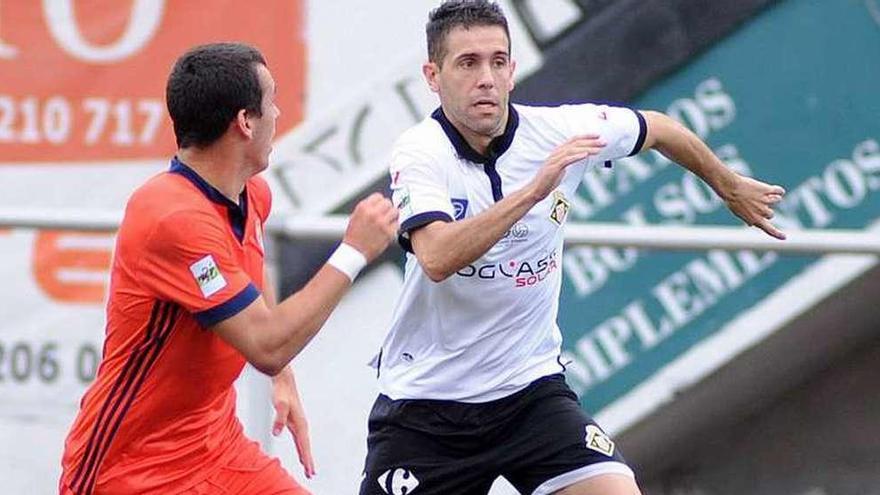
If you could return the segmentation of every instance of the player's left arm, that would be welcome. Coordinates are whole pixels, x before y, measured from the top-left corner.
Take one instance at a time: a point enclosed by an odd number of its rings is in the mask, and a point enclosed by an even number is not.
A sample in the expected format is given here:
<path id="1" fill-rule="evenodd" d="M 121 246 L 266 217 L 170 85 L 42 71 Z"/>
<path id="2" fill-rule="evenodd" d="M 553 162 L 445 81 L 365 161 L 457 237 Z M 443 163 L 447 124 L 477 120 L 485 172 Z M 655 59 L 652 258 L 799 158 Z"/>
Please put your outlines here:
<path id="1" fill-rule="evenodd" d="M 741 219 L 748 225 L 757 227 L 775 238 L 785 239 L 785 234 L 772 224 L 770 220 L 774 215 L 772 207 L 781 200 L 786 191 L 781 186 L 768 184 L 751 178 L 740 175 L 728 168 L 699 137 L 678 122 L 662 113 L 651 111 L 639 111 L 645 118 L 647 130 L 644 143 L 640 151 L 655 149 L 668 158 L 681 165 L 704 180 L 725 202 L 732 213 Z"/>
<path id="2" fill-rule="evenodd" d="M 304 408 L 300 398 L 292 366 L 288 364 L 278 375 L 272 377 L 273 391 L 273 405 L 276 412 L 272 432 L 274 436 L 278 436 L 286 426 L 292 434 L 300 463 L 303 467 L 306 478 L 312 478 L 316 472 L 310 444 L 309 427 Z M 277 299 L 272 281 L 268 269 L 264 269 L 264 283 L 263 295 L 269 307 L 275 307 Z"/>

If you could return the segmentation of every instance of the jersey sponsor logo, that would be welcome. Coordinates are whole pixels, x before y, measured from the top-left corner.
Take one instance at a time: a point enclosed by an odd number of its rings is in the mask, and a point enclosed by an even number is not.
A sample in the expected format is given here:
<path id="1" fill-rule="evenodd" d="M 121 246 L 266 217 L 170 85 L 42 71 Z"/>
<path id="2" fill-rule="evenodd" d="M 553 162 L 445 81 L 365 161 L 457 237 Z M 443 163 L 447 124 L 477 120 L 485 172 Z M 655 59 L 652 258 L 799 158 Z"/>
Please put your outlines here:
<path id="1" fill-rule="evenodd" d="M 207 298 L 224 288 L 227 284 L 212 256 L 208 255 L 194 263 L 189 267 L 205 298 Z"/>
<path id="2" fill-rule="evenodd" d="M 562 192 L 557 190 L 553 194 L 553 205 L 552 205 L 549 218 L 557 225 L 560 226 L 564 223 L 570 208 L 570 203 Z"/>
<path id="3" fill-rule="evenodd" d="M 456 221 L 464 219 L 466 215 L 467 211 L 468 204 L 468 200 L 463 198 L 451 198 L 451 202 L 454 209 L 454 217 Z"/>
<path id="4" fill-rule="evenodd" d="M 529 228 L 527 224 L 522 222 L 518 222 L 511 227 L 504 235 L 502 238 L 503 239 L 511 238 L 517 240 L 523 240 L 528 237 L 529 232 Z"/>
<path id="5" fill-rule="evenodd" d="M 505 249 L 514 244 L 525 242 L 528 240 L 530 229 L 527 223 L 523 222 L 518 222 L 511 227 L 493 247 L 493 249 Z"/>
<path id="6" fill-rule="evenodd" d="M 613 441 L 597 426 L 592 424 L 586 426 L 585 430 L 586 432 L 585 440 L 587 448 L 593 450 L 609 457 L 613 456 L 615 445 Z"/>
<path id="7" fill-rule="evenodd" d="M 408 495 L 413 493 L 420 484 L 418 480 L 413 473 L 409 470 L 401 468 L 397 468 L 392 470 L 389 470 L 380 475 L 377 481 L 384 493 L 391 495 Z"/>
<path id="8" fill-rule="evenodd" d="M 556 250 L 536 260 L 526 261 L 517 261 L 513 260 L 505 262 L 479 265 L 468 265 L 457 272 L 458 276 L 465 278 L 475 278 L 481 280 L 493 280 L 499 278 L 506 278 L 514 280 L 515 287 L 528 287 L 544 281 L 549 274 L 555 272 L 558 267 Z"/>

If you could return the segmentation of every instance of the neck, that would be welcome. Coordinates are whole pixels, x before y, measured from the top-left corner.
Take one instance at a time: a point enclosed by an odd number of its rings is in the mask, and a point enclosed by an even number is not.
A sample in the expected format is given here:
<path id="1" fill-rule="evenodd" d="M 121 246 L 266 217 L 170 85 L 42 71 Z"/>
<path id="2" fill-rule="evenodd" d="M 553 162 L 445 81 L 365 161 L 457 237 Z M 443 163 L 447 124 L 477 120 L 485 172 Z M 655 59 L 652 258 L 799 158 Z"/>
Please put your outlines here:
<path id="1" fill-rule="evenodd" d="M 244 159 L 237 154 L 226 149 L 221 144 L 216 144 L 203 148 L 190 147 L 179 149 L 177 155 L 179 160 L 193 170 L 208 183 L 219 191 L 226 197 L 237 204 L 241 193 L 250 176 L 243 168 Z"/>
<path id="2" fill-rule="evenodd" d="M 490 133 L 486 134 L 476 132 L 454 119 L 450 119 L 451 122 L 470 146 L 476 151 L 482 155 L 486 155 L 490 144 L 493 139 L 503 134 L 507 126 L 509 115 L 508 107 L 505 107 L 497 128 Z M 447 113 L 447 119 L 451 115 Z"/>

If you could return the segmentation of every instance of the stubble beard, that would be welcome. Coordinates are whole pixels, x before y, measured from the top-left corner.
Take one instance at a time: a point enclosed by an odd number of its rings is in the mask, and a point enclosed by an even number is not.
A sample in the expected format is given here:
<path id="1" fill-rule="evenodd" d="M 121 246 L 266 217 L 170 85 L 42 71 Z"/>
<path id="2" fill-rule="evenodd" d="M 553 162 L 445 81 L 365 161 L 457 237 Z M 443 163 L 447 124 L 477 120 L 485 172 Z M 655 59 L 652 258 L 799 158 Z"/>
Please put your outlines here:
<path id="1" fill-rule="evenodd" d="M 493 138 L 503 133 L 502 125 L 503 117 L 503 112 L 499 112 L 498 115 L 484 118 L 474 117 L 475 118 L 468 117 L 467 121 L 465 122 L 469 129 L 476 134 L 486 137 Z"/>

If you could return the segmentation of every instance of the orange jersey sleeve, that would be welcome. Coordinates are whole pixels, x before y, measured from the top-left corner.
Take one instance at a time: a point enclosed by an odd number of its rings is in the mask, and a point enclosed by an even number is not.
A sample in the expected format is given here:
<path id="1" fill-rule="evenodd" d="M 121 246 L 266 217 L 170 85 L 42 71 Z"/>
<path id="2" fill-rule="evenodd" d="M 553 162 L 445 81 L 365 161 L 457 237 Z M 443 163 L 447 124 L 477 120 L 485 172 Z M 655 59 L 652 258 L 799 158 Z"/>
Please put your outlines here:
<path id="1" fill-rule="evenodd" d="M 241 311 L 260 296 L 259 290 L 236 258 L 229 245 L 227 227 L 219 222 L 217 216 L 201 209 L 175 210 L 159 221 L 146 241 L 138 272 L 142 283 L 160 299 L 175 302 L 191 313 L 202 326 L 209 327 Z"/>

